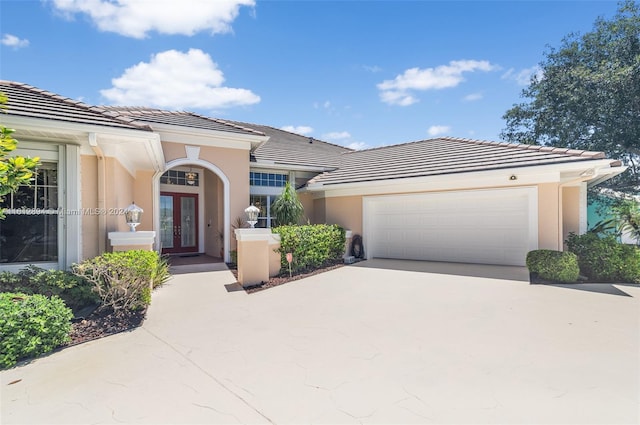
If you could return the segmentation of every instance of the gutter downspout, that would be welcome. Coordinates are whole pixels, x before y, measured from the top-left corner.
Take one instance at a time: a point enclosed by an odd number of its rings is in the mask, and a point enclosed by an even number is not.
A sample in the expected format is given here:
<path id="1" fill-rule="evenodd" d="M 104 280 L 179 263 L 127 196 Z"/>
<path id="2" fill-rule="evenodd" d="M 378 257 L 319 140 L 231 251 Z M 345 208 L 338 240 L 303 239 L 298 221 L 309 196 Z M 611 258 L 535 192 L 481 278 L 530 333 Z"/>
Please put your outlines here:
<path id="1" fill-rule="evenodd" d="M 89 143 L 97 157 L 97 202 L 98 211 L 100 212 L 105 211 L 106 181 L 106 167 L 104 154 L 97 141 L 96 133 L 89 133 Z M 98 214 L 98 256 L 106 251 L 106 214 Z"/>

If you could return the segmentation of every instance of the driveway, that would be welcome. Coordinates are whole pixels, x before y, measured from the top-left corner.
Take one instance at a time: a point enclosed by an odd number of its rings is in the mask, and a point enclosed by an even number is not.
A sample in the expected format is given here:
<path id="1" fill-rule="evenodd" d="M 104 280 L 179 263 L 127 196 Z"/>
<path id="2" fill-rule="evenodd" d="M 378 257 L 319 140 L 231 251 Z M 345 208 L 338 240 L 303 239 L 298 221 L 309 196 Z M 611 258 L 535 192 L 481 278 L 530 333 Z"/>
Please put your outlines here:
<path id="1" fill-rule="evenodd" d="M 1 373 L 1 423 L 11 423 L 345 423 L 607 423 L 639 423 L 640 287 L 614 285 L 585 285 L 564 287 L 528 284 L 526 270 L 516 268 L 373 260 L 342 268 L 250 295 L 232 290 L 234 278 L 227 270 L 175 275 L 165 286 L 155 291 L 146 322 L 136 330 L 64 350 Z"/>

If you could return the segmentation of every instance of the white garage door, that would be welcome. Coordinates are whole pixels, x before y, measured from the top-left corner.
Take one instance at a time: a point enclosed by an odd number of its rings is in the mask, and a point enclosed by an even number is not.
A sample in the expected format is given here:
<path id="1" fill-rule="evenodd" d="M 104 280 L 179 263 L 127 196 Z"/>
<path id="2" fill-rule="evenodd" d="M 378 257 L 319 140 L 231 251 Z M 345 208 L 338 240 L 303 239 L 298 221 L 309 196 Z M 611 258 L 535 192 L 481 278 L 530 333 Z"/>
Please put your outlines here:
<path id="1" fill-rule="evenodd" d="M 509 265 L 524 265 L 527 252 L 537 248 L 537 188 L 517 188 L 515 189 L 483 190 L 364 197 L 364 240 L 366 257 Z"/>

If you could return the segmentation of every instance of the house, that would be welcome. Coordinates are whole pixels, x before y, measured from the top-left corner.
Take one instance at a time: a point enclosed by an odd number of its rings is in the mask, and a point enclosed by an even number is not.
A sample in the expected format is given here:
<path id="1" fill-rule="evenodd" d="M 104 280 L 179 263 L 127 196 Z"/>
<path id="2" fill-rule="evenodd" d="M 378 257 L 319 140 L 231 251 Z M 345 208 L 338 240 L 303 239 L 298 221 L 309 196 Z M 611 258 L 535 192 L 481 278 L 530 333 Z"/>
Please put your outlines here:
<path id="1" fill-rule="evenodd" d="M 233 246 L 232 225 L 251 202 L 261 208 L 259 226 L 268 227 L 274 223 L 269 207 L 287 181 L 294 182 L 305 209 L 306 219 L 313 223 L 335 223 L 362 235 L 367 257 L 523 265 L 526 252 L 536 248 L 561 249 L 567 233 L 586 231 L 586 189 L 626 170 L 620 162 L 606 158 L 602 153 L 451 138 L 440 138 L 358 151 L 266 126 L 211 118 L 188 112 L 166 111 L 141 107 L 95 107 L 21 83 L 0 80 L 0 90 L 10 98 L 1 123 L 16 130 L 17 154 L 39 156 L 42 163 L 35 183 L 1 199 L 0 206 L 7 208 L 7 218 L 0 222 L 0 269 L 15 269 L 30 263 L 58 269 L 109 250 L 108 232 L 128 230 L 121 212 L 133 202 L 145 210 L 138 229 L 156 231 L 155 249 L 165 253 L 199 252 L 228 259 Z"/>

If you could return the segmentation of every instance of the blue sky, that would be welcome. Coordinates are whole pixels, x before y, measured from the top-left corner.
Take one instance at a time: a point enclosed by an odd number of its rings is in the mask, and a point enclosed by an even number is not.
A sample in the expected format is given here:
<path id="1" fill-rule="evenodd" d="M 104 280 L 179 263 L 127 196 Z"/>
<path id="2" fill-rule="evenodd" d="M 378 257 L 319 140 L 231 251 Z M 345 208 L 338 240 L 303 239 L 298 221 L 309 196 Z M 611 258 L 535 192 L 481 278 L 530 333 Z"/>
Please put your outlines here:
<path id="1" fill-rule="evenodd" d="M 499 141 L 505 111 L 520 100 L 520 94 L 549 46 L 559 46 L 562 38 L 572 32 L 590 32 L 597 17 L 611 18 L 619 5 L 614 1 L 354 1 L 155 0 L 0 0 L 0 79 L 22 82 L 91 104 L 113 104 L 187 110 L 214 117 L 269 125 L 359 149 L 419 140 L 442 135 Z"/>

